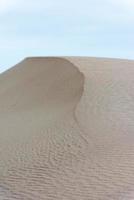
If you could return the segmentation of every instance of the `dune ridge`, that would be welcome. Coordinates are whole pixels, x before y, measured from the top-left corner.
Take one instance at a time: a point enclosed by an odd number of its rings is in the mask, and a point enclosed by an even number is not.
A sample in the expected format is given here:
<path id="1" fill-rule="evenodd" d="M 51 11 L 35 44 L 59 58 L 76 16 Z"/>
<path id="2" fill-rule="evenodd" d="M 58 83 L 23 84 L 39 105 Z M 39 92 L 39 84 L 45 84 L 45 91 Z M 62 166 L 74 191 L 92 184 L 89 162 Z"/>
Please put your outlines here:
<path id="1" fill-rule="evenodd" d="M 134 97 L 133 93 L 134 89 L 134 81 L 133 77 L 134 73 L 134 61 L 102 58 L 76 57 L 35 57 L 25 59 L 14 67 L 0 75 L 0 181 L 0 199 L 9 200 L 15 199 L 22 200 L 81 200 L 120 200 L 125 199 L 130 200 L 134 198 L 134 134 L 133 136 L 134 127 L 133 123 L 134 117 Z"/>

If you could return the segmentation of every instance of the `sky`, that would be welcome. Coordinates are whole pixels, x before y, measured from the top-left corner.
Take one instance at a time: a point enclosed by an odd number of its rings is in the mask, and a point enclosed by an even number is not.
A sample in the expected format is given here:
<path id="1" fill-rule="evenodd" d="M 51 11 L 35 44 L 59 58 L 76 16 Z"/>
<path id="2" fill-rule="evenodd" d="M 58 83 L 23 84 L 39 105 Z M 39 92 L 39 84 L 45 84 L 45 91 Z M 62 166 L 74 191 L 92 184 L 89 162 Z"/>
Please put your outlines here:
<path id="1" fill-rule="evenodd" d="M 134 59 L 134 0 L 47 0 L 0 0 L 0 73 L 6 70 L 22 60 L 26 57 L 33 56 L 85 56 L 98 57 L 121 58 Z"/>

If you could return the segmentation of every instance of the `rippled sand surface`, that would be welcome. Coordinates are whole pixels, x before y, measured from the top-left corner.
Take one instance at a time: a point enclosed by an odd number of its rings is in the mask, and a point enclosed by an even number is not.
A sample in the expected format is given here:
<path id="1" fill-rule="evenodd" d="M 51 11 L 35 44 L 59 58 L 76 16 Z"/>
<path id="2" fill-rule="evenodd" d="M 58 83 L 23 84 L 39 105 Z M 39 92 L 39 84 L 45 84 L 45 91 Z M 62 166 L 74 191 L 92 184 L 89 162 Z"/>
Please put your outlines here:
<path id="1" fill-rule="evenodd" d="M 134 199 L 134 61 L 114 59 L 79 57 L 35 57 L 33 58 L 27 58 L 6 72 L 0 75 L 0 200 L 71 200 L 130 200 Z"/>

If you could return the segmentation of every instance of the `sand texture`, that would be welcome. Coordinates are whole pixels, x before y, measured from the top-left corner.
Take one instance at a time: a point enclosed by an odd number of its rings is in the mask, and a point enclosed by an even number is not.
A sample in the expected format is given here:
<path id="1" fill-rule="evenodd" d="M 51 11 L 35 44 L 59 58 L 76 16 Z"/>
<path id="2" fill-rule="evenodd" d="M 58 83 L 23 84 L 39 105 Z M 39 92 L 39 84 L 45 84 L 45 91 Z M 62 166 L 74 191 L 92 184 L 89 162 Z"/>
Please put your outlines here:
<path id="1" fill-rule="evenodd" d="M 36 57 L 25 59 L 14 67 L 0 75 L 0 200 L 103 200 L 130 200 L 134 199 L 134 61 L 114 59 L 79 57 Z"/>

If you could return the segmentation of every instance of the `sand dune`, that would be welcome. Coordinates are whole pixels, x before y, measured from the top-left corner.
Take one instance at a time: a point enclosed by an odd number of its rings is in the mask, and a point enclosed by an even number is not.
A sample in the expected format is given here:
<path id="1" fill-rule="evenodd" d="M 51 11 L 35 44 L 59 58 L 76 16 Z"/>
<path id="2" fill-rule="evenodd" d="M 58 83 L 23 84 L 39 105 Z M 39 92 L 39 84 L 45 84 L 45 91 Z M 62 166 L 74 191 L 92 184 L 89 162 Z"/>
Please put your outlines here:
<path id="1" fill-rule="evenodd" d="M 130 200 L 134 199 L 134 61 L 114 59 L 79 57 L 52 57 L 40 58 L 36 57 L 26 59 L 9 70 L 0 75 L 0 200 L 61 200 Z"/>

